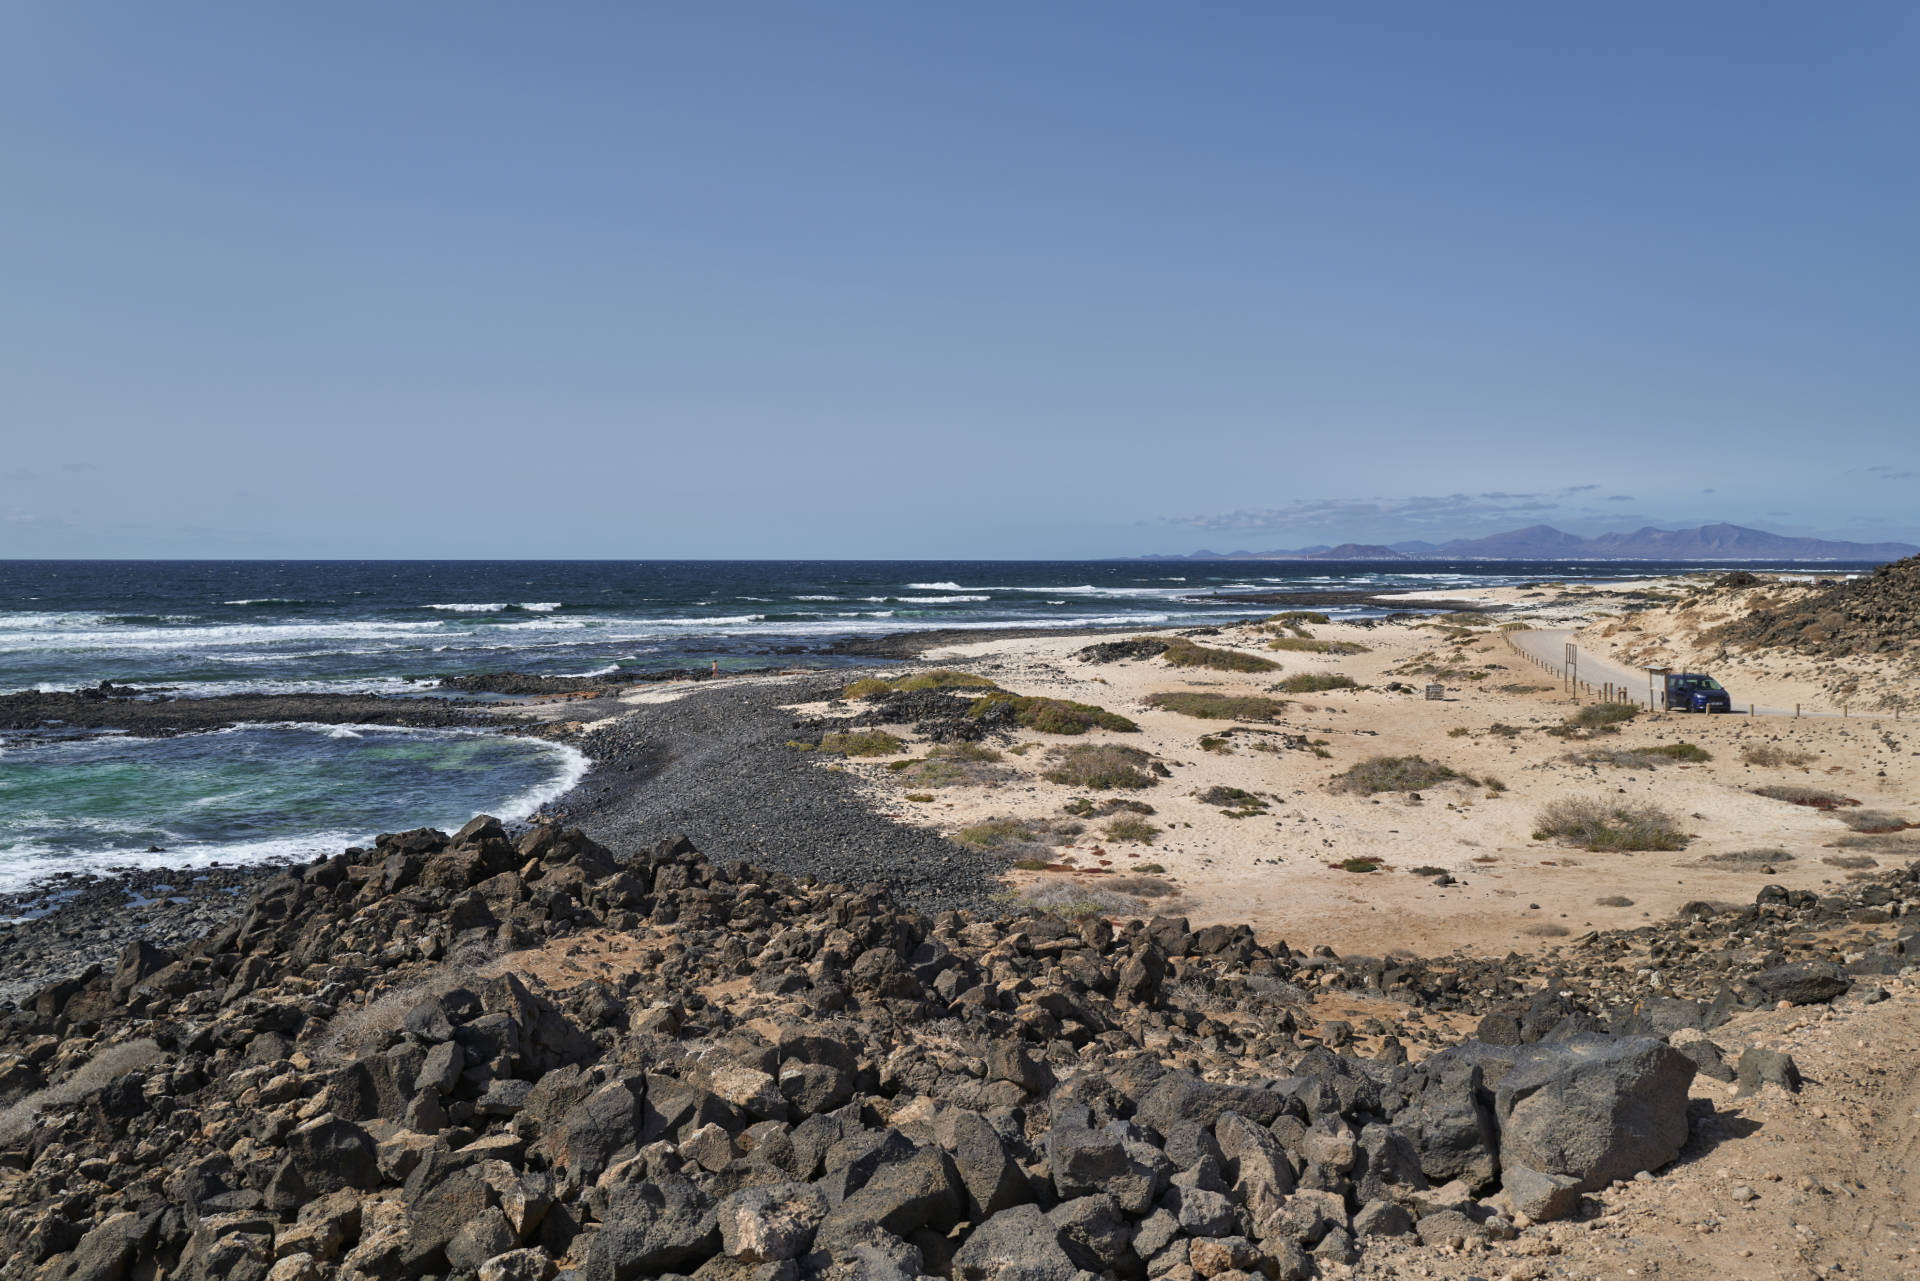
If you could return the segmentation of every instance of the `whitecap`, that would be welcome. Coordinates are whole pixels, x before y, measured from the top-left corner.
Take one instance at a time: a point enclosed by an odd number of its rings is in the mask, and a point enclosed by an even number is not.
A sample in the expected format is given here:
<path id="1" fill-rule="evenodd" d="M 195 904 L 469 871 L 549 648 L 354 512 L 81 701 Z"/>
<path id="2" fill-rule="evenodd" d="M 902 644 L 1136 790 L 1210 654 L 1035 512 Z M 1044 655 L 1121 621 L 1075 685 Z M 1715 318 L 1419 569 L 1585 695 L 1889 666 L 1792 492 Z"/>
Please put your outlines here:
<path id="1" fill-rule="evenodd" d="M 490 613 L 505 611 L 509 605 L 503 603 L 437 603 L 424 605 L 420 608 L 457 613 Z"/>

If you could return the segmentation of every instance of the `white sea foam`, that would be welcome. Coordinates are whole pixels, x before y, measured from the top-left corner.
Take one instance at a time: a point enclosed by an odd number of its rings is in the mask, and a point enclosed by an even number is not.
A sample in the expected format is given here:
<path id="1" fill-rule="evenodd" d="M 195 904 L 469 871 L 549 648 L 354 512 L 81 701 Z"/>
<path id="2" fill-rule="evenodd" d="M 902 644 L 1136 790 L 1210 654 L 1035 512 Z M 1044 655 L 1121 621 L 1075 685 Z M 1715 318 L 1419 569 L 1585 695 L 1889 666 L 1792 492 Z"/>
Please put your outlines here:
<path id="1" fill-rule="evenodd" d="M 485 613 L 502 612 L 509 607 L 503 602 L 495 603 L 439 603 L 422 605 L 422 608 L 457 613 Z"/>
<path id="2" fill-rule="evenodd" d="M 961 594 L 957 595 L 917 596 L 892 598 L 901 604 L 937 604 L 982 602 L 992 599 L 987 595 Z"/>
<path id="3" fill-rule="evenodd" d="M 845 597 L 836 595 L 815 595 L 801 594 L 791 598 L 797 601 L 817 601 L 832 602 L 845 600 Z"/>

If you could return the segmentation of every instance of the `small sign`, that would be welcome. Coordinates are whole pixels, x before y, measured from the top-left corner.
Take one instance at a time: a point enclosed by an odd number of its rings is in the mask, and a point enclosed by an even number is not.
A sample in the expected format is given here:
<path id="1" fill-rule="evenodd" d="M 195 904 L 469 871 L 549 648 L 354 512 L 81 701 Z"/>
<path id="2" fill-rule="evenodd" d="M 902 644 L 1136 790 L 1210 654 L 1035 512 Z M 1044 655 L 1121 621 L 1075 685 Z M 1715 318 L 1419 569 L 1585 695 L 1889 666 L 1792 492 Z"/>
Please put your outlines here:
<path id="1" fill-rule="evenodd" d="M 1425 688 L 1425 698 L 1430 701 L 1444 701 L 1445 687 L 1441 684 L 1427 684 Z"/>

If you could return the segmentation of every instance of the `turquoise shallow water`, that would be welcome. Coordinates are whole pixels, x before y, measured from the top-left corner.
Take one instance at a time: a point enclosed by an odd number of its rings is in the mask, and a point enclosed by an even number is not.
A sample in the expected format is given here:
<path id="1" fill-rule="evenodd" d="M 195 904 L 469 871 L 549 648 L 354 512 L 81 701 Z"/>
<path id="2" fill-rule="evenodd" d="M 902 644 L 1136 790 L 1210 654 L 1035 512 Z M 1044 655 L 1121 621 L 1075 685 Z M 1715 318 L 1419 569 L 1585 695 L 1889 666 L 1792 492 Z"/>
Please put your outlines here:
<path id="1" fill-rule="evenodd" d="M 569 788 L 586 770 L 585 758 L 570 748 L 548 742 L 481 732 L 307 725 L 261 725 L 156 740 L 115 735 L 21 743 L 0 747 L 0 891 L 15 890 L 60 871 L 100 872 L 132 866 L 197 867 L 216 862 L 292 861 L 367 841 L 379 832 L 429 825 L 454 828 L 480 811 L 520 819 Z"/>

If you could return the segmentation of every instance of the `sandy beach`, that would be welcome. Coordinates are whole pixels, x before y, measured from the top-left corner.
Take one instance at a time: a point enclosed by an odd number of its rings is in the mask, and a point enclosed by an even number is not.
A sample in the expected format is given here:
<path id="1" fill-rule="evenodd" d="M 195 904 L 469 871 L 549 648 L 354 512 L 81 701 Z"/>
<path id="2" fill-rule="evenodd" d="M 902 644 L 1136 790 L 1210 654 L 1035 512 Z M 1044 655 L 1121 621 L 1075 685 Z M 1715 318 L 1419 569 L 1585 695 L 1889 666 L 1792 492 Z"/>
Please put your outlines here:
<path id="1" fill-rule="evenodd" d="M 1053 847 L 1048 870 L 1012 870 L 1013 892 L 1030 901 L 1082 901 L 1115 911 L 1180 912 L 1196 922 L 1249 922 L 1263 934 L 1369 952 L 1536 949 L 1598 929 L 1618 929 L 1667 916 L 1689 900 L 1744 902 L 1764 883 L 1817 890 L 1910 852 L 1904 835 L 1856 836 L 1833 813 L 1756 795 L 1751 788 L 1795 784 L 1831 790 L 1872 809 L 1906 813 L 1920 776 L 1911 729 L 1891 717 L 1847 719 L 1645 716 L 1587 739 L 1552 734 L 1582 705 L 1507 645 L 1501 624 L 1577 627 L 1583 644 L 1625 630 L 1644 639 L 1668 614 L 1622 611 L 1685 583 L 1651 580 L 1594 589 L 1502 590 L 1479 595 L 1485 615 L 1306 625 L 1312 639 L 1365 648 L 1349 655 L 1269 651 L 1274 626 L 1235 626 L 1195 638 L 1203 645 L 1276 662 L 1276 669 L 1252 673 L 1173 667 L 1159 657 L 1088 663 L 1085 637 L 1037 637 L 948 646 L 928 653 L 927 662 L 983 676 L 1009 691 L 1097 705 L 1138 723 L 1137 734 L 1093 729 L 1079 739 L 1021 731 L 991 767 L 995 781 L 927 789 L 896 768 L 903 755 L 822 763 L 857 774 L 879 812 L 955 837 L 992 820 L 1071 821 L 1062 808 L 1075 799 L 1113 797 L 1044 780 L 1050 749 L 1074 742 L 1112 742 L 1148 751 L 1170 776 L 1125 797 L 1153 806 L 1151 844 L 1109 840 L 1097 818 Z M 1654 803 L 1677 819 L 1686 847 L 1670 851 L 1591 851 L 1534 837 L 1542 807 L 1565 797 Z M 1425 756 L 1464 777 L 1414 791 L 1340 792 L 1334 781 L 1352 766 L 1377 757 Z M 1204 720 L 1150 705 L 1150 696 L 1172 692 L 1267 696 L 1286 703 L 1273 721 Z M 1739 699 L 1792 703 L 1803 688 L 1752 661 L 1720 667 Z M 1301 694 L 1273 693 L 1289 676 L 1349 676 L 1356 687 Z M 1673 743 L 1697 744 L 1707 759 L 1687 762 L 1622 754 Z M 1108 888 L 1146 867 L 1166 888 L 1131 896 Z M 1262 813 L 1201 799 L 1216 787 L 1257 795 Z M 795 713 L 829 719 L 859 710 L 854 703 L 799 704 Z M 928 750 L 898 725 L 910 755 Z M 1377 871 L 1349 871 L 1352 860 L 1371 860 Z M 1439 701 L 1424 695 L 1434 681 L 1445 686 Z"/>

